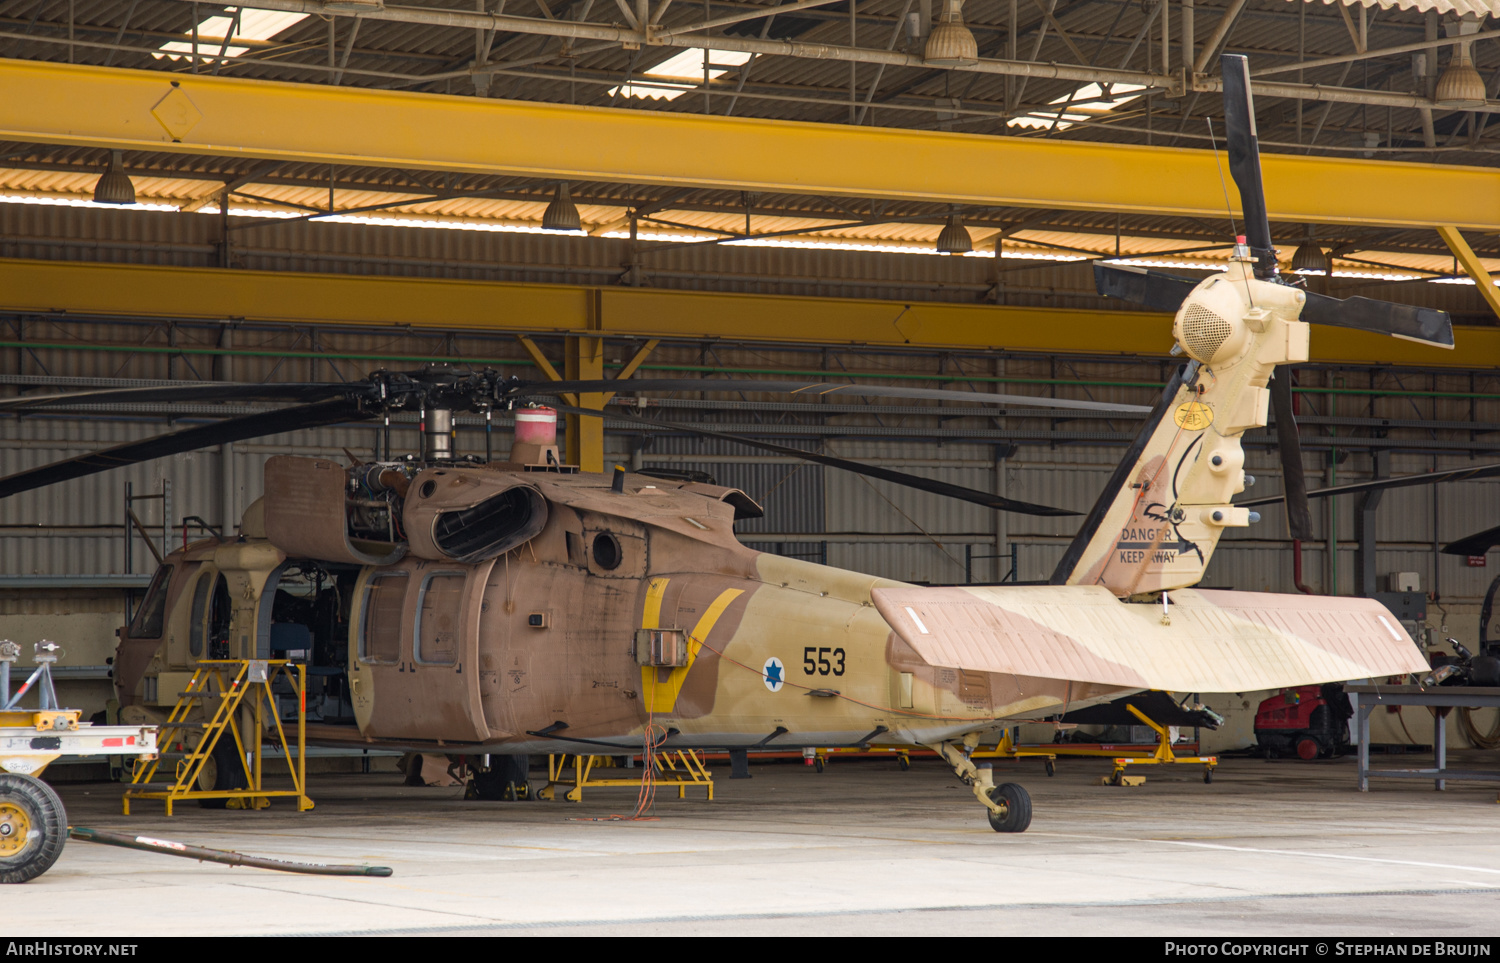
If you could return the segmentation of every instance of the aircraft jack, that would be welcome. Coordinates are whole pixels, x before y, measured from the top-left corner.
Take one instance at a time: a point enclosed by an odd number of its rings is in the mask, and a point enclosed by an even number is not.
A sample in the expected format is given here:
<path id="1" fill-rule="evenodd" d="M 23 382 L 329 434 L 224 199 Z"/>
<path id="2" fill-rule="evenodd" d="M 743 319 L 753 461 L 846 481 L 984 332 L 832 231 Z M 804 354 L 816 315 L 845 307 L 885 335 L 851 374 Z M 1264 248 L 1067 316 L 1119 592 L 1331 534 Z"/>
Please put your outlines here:
<path id="1" fill-rule="evenodd" d="M 286 660 L 224 660 L 201 660 L 159 732 L 158 746 L 188 745 L 188 731 L 201 730 L 202 735 L 176 766 L 172 785 L 166 790 L 130 789 L 123 794 L 123 813 L 129 816 L 131 799 L 163 799 L 167 816 L 171 817 L 175 803 L 187 800 L 226 800 L 225 808 L 248 809 L 268 808 L 272 797 L 295 797 L 298 812 L 313 809 L 314 803 L 305 793 L 306 756 L 305 665 L 293 665 Z M 215 759 L 215 749 L 226 734 L 232 739 L 243 774 L 244 789 L 194 789 L 209 760 L 222 761 L 225 754 Z M 264 714 L 269 703 L 277 743 L 282 746 L 293 790 L 266 790 L 262 781 Z M 291 684 L 297 707 L 297 739 L 295 759 L 290 751 L 271 686 L 281 676 Z M 151 783 L 162 761 L 158 757 L 145 766 L 137 766 L 131 781 L 137 787 Z M 250 710 L 249 764 L 246 760 L 247 747 L 239 721 L 242 707 Z M 210 722 L 188 722 L 192 710 L 199 707 Z"/>
<path id="2" fill-rule="evenodd" d="M 1110 776 L 1101 779 L 1101 784 L 1131 787 L 1144 785 L 1145 776 L 1125 776 L 1126 768 L 1131 765 L 1154 765 L 1187 763 L 1204 765 L 1203 781 L 1207 784 L 1212 784 L 1214 770 L 1218 761 L 1217 756 L 1177 756 L 1172 752 L 1169 730 L 1155 722 L 1133 705 L 1126 705 L 1127 710 L 1158 733 L 1158 743 L 1155 752 L 1150 755 L 1114 758 L 1114 770 Z"/>
<path id="3" fill-rule="evenodd" d="M 641 778 L 600 778 L 593 775 L 596 769 L 610 768 L 611 756 L 554 754 L 548 756 L 548 783 L 536 794 L 539 799 L 551 801 L 555 798 L 557 788 L 567 788 L 563 798 L 571 802 L 581 802 L 584 787 L 640 787 Z M 655 783 L 658 788 L 676 786 L 679 799 L 684 799 L 687 786 L 701 786 L 706 789 L 708 802 L 713 800 L 713 780 L 698 752 L 694 750 L 672 750 L 652 754 L 652 763 L 655 768 Z M 574 778 L 570 781 L 564 777 L 570 757 L 573 761 Z"/>

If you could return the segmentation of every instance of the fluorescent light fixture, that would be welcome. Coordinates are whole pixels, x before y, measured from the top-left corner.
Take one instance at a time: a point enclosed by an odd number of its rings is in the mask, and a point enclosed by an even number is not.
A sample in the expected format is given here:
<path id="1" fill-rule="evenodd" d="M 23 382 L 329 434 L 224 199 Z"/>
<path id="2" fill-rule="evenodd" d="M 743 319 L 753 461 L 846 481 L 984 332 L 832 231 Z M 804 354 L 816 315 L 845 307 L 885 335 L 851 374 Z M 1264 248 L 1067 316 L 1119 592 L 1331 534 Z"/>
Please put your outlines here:
<path id="1" fill-rule="evenodd" d="M 308 14 L 241 8 L 239 28 L 235 30 L 231 41 L 235 39 L 263 41 L 271 38 L 307 18 Z M 248 47 L 231 44 L 224 49 L 224 42 L 233 24 L 233 16 L 215 15 L 198 23 L 198 57 L 218 56 L 222 47 L 226 56 L 239 56 L 248 51 Z M 192 42 L 173 41 L 163 44 L 159 49 L 165 52 L 152 55 L 157 59 L 179 60 L 194 54 Z"/>
<path id="2" fill-rule="evenodd" d="M 1057 111 L 1040 110 L 1013 118 L 1007 122 L 1008 126 L 1038 129 L 1050 129 L 1056 121 L 1057 129 L 1064 129 L 1076 123 L 1105 115 L 1113 109 L 1138 98 L 1145 86 L 1129 84 L 1112 84 L 1109 100 L 1105 100 L 1104 91 L 1098 83 L 1090 83 L 1080 87 L 1071 94 L 1052 99 L 1049 104 L 1067 108 L 1059 115 Z"/>

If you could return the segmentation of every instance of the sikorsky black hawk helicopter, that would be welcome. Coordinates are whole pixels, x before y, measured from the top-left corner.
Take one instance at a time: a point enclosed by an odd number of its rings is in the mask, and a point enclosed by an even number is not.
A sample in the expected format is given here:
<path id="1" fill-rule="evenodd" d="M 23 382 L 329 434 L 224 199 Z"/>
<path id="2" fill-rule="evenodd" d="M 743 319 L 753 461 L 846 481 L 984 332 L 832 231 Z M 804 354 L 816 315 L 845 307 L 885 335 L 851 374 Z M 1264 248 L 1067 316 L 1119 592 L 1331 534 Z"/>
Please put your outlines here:
<path id="1" fill-rule="evenodd" d="M 920 389 L 739 380 L 522 382 L 485 371 L 378 372 L 359 384 L 219 384 L 93 392 L 0 402 L 2 412 L 81 402 L 275 400 L 292 406 L 132 443 L 0 479 L 0 497 L 172 453 L 302 428 L 390 418 L 392 412 L 419 411 L 425 428 L 421 453 L 398 459 L 387 441 L 374 462 L 345 467 L 323 459 L 275 456 L 266 463 L 265 496 L 246 509 L 238 537 L 208 538 L 169 555 L 121 640 L 114 677 L 121 702 L 150 719 L 147 693 L 206 657 L 258 658 L 298 650 L 331 671 L 325 697 L 350 708 L 343 722 L 309 727 L 313 740 L 468 754 L 639 752 L 648 725 L 665 728 L 667 748 L 817 747 L 878 744 L 929 745 L 970 785 L 996 831 L 1021 832 L 1031 823 L 1030 795 L 973 763 L 969 750 L 1004 727 L 1152 689 L 1192 692 L 1249 691 L 1426 670 L 1428 666 L 1394 617 L 1373 600 L 1194 590 L 1224 530 L 1256 520 L 1231 498 L 1244 489 L 1242 432 L 1266 424 L 1270 401 L 1285 418 L 1285 386 L 1271 380 L 1276 365 L 1308 360 L 1309 322 L 1345 325 L 1451 346 L 1451 323 L 1440 311 L 1313 296 L 1277 276 L 1263 200 L 1245 58 L 1223 58 L 1232 170 L 1245 207 L 1248 234 L 1227 271 L 1199 282 L 1120 267 L 1098 267 L 1100 292 L 1178 311 L 1172 333 L 1189 360 L 1169 383 L 1047 585 L 927 588 L 749 550 L 736 539 L 733 523 L 761 511 L 745 493 L 699 480 L 581 473 L 558 459 L 554 411 L 597 418 L 593 409 L 524 407 L 530 399 L 564 392 L 710 390 L 877 395 L 1112 412 L 1121 405 Z M 1071 512 L 703 428 L 672 425 L 674 430 L 721 438 L 1009 512 L 1062 516 Z M 456 458 L 450 433 L 454 411 L 488 413 L 515 409 L 518 430 L 505 460 Z M 1289 486 L 1300 492 L 1301 466 L 1284 446 Z M 1283 446 L 1295 444 L 1289 421 L 1281 421 Z"/>

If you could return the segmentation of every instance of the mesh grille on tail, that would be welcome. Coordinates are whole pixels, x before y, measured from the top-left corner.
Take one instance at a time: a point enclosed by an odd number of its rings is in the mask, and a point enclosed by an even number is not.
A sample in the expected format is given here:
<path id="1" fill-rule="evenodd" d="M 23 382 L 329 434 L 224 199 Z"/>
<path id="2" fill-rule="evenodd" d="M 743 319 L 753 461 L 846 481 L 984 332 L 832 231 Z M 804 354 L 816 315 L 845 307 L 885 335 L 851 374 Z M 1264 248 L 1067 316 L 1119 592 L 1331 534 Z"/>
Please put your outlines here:
<path id="1" fill-rule="evenodd" d="M 1185 306 L 1182 324 L 1182 335 L 1184 346 L 1192 356 L 1206 362 L 1213 357 L 1233 331 L 1231 324 L 1214 312 L 1195 302 Z"/>

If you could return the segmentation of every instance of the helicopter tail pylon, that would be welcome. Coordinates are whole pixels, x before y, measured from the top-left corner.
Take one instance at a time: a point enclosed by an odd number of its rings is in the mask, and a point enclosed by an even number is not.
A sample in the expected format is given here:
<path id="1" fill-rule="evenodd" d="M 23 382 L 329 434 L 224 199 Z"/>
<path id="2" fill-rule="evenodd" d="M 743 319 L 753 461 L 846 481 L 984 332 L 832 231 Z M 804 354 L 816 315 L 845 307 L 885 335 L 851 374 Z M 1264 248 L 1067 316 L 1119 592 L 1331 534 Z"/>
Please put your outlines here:
<path id="1" fill-rule="evenodd" d="M 1158 310 L 1175 310 L 1175 352 L 1193 360 L 1176 375 L 1050 578 L 1053 585 L 1103 585 L 1120 598 L 1189 586 L 1198 583 L 1225 528 L 1250 525 L 1259 516 L 1229 499 L 1246 485 L 1241 437 L 1248 428 L 1265 427 L 1274 401 L 1289 533 L 1293 539 L 1308 539 L 1310 524 L 1300 445 L 1292 408 L 1290 372 L 1275 377 L 1275 366 L 1309 361 L 1309 324 L 1347 327 L 1444 348 L 1454 347 L 1451 317 L 1443 311 L 1360 298 L 1339 299 L 1305 290 L 1279 274 L 1261 173 L 1247 58 L 1239 54 L 1221 57 L 1229 169 L 1240 195 L 1245 234 L 1238 236 L 1228 271 L 1199 281 L 1123 264 L 1093 264 L 1098 292 Z"/>

